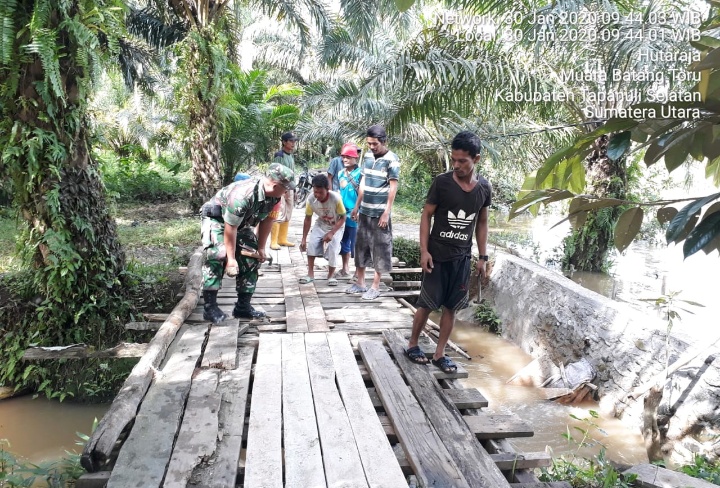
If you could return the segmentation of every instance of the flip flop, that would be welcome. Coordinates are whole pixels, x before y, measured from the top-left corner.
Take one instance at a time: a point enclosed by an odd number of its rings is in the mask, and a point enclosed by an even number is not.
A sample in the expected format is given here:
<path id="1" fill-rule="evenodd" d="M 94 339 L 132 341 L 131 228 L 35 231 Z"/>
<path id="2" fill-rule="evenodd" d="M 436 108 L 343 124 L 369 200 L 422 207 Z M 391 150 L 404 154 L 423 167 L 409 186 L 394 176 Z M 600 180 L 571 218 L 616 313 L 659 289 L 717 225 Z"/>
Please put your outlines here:
<path id="1" fill-rule="evenodd" d="M 309 276 L 305 276 L 305 277 L 299 279 L 299 283 L 302 284 L 308 284 L 313 282 L 314 280 L 314 278 Z"/>
<path id="2" fill-rule="evenodd" d="M 415 363 L 420 364 L 428 364 L 429 362 L 424 352 L 420 348 L 419 346 L 414 346 L 414 347 L 407 349 L 405 353 L 409 359 Z"/>
<path id="3" fill-rule="evenodd" d="M 328 280 L 328 286 L 337 286 L 338 284 L 338 280 L 335 278 L 331 278 L 329 279 Z"/>
<path id="4" fill-rule="evenodd" d="M 436 366 L 446 374 L 452 374 L 457 372 L 457 366 L 448 356 L 444 356 L 436 360 L 432 358 L 432 364 Z"/>

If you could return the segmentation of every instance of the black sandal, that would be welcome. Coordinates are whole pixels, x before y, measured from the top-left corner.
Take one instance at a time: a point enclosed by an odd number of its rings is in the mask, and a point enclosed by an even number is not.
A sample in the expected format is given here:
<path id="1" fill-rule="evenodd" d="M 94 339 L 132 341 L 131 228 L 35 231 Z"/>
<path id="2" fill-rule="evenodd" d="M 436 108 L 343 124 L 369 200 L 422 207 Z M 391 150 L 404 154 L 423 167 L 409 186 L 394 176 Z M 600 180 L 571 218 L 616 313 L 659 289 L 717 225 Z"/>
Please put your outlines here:
<path id="1" fill-rule="evenodd" d="M 419 346 L 415 346 L 408 349 L 404 352 L 410 360 L 418 364 L 428 364 L 428 360 L 424 352 L 420 348 Z"/>
<path id="2" fill-rule="evenodd" d="M 457 372 L 457 366 L 448 356 L 444 356 L 437 360 L 432 359 L 432 364 L 436 366 L 440 369 L 447 374 L 452 374 Z"/>

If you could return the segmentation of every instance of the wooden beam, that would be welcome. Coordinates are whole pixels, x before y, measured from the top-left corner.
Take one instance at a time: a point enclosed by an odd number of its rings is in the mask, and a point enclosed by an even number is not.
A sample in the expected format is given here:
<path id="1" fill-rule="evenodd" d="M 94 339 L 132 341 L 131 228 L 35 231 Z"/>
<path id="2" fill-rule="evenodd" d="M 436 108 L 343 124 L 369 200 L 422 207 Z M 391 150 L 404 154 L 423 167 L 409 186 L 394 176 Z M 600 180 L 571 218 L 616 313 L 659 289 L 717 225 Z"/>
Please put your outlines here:
<path id="1" fill-rule="evenodd" d="M 691 476 L 654 465 L 648 464 L 639 464 L 627 470 L 622 474 L 634 474 L 638 476 L 633 485 L 643 488 L 673 488 L 677 487 L 690 488 L 710 488 L 718 486 L 708 482 Z"/>
<path id="2" fill-rule="evenodd" d="M 42 360 L 65 359 L 109 358 L 134 358 L 141 357 L 147 352 L 149 345 L 145 343 L 122 343 L 112 348 L 97 351 L 92 347 L 81 344 L 60 348 L 32 347 L 26 350 L 23 355 L 23 360 Z"/>
<path id="3" fill-rule="evenodd" d="M 190 259 L 185 280 L 185 294 L 149 344 L 147 352 L 135 366 L 112 403 L 88 441 L 81 456 L 81 464 L 89 472 L 97 471 L 108 461 L 118 439 L 125 428 L 135 417 L 140 403 L 144 397 L 157 369 L 164 358 L 168 348 L 186 318 L 196 306 L 202 284 L 202 274 L 203 248 L 198 247 Z"/>

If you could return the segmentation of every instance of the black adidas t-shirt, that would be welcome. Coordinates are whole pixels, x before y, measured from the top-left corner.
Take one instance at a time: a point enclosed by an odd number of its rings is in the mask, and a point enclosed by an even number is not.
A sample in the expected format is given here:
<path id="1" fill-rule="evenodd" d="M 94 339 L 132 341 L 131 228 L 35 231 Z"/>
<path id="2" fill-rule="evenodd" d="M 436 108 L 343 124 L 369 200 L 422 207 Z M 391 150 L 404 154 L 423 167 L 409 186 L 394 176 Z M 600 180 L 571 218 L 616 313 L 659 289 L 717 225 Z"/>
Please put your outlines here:
<path id="1" fill-rule="evenodd" d="M 471 254 L 472 244 L 472 239 L 480 210 L 491 205 L 491 184 L 483 177 L 478 175 L 478 182 L 471 191 L 466 192 L 455 182 L 452 171 L 437 176 L 432 183 L 425 202 L 437 206 L 434 216 L 428 244 L 428 250 L 434 260 L 439 262 L 455 260 Z"/>

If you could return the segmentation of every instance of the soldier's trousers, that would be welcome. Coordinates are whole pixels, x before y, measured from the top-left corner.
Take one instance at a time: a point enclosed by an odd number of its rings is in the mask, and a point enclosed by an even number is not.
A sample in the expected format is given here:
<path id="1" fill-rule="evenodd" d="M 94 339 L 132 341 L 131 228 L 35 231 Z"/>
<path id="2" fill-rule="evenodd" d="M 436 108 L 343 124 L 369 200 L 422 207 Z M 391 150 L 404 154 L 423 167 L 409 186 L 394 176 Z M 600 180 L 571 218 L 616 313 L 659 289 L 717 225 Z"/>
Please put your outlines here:
<path id="1" fill-rule="evenodd" d="M 224 241 L 224 228 L 225 224 L 208 217 L 203 217 L 201 229 L 204 252 L 204 263 L 202 268 L 203 280 L 203 290 L 219 290 L 222 286 L 222 281 L 227 261 L 227 256 Z M 245 293 L 253 294 L 257 283 L 260 264 L 258 260 L 241 255 L 242 245 L 254 250 L 258 249 L 257 237 L 251 227 L 238 229 L 236 242 L 235 257 L 238 263 L 239 271 L 236 277 L 236 290 L 238 294 Z"/>

